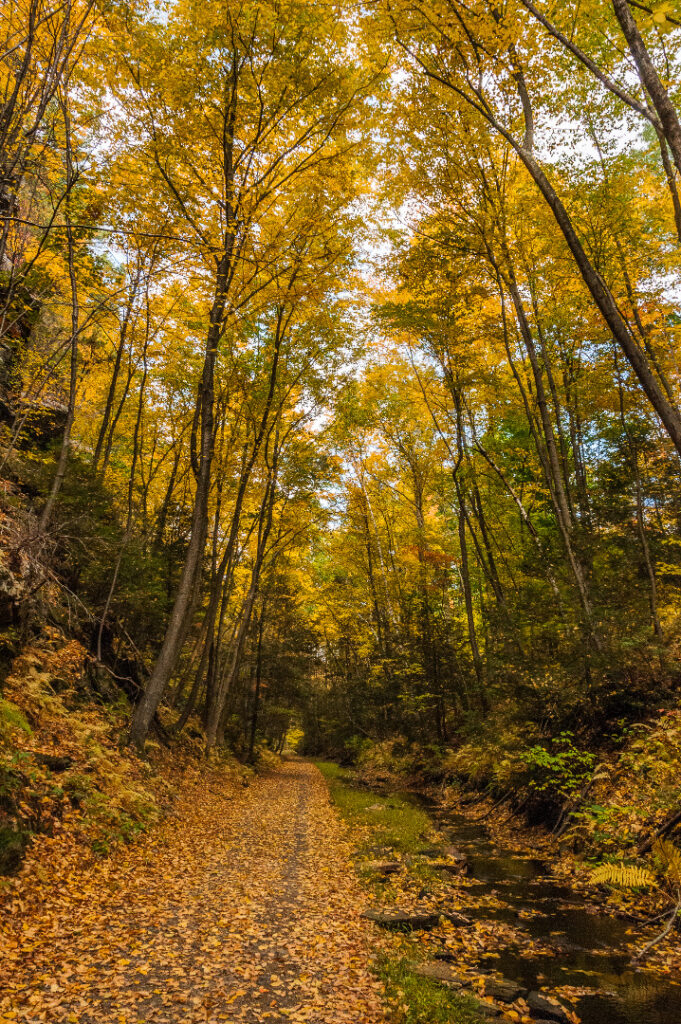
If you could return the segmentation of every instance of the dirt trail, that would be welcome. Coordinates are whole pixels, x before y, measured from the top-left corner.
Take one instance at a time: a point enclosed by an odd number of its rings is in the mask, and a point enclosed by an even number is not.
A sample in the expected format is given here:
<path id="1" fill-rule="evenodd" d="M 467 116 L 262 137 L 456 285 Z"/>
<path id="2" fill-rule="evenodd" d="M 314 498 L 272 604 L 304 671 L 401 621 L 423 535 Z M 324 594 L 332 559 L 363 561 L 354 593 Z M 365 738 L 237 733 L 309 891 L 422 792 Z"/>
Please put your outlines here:
<path id="1" fill-rule="evenodd" d="M 313 765 L 290 761 L 273 772 L 255 779 L 247 790 L 229 793 L 217 784 L 189 787 L 177 805 L 177 814 L 122 854 L 72 875 L 61 892 L 47 889 L 40 910 L 16 915 L 0 940 L 0 1022 L 70 1022 L 74 1024 L 180 1024 L 229 1021 L 306 1021 L 322 1024 L 385 1024 L 380 987 L 368 971 L 371 933 L 361 919 L 362 897 L 352 873 L 343 827 L 329 802 L 325 783 Z"/>

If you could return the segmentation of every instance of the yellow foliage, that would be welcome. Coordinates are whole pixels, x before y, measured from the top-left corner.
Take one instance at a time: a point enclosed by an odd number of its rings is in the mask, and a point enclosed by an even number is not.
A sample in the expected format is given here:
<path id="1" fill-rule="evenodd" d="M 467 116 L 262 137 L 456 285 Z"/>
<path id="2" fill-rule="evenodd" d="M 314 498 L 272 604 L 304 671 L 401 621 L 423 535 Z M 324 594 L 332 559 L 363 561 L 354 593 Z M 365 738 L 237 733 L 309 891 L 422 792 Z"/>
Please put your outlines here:
<path id="1" fill-rule="evenodd" d="M 621 862 L 599 865 L 591 874 L 591 881 L 595 884 L 608 884 L 628 888 L 646 888 L 655 885 L 655 879 L 651 872 L 639 866 Z"/>
<path id="2" fill-rule="evenodd" d="M 665 878 L 676 886 L 681 886 L 681 851 L 672 841 L 661 838 L 655 841 L 652 848 L 652 852 L 660 861 Z"/>

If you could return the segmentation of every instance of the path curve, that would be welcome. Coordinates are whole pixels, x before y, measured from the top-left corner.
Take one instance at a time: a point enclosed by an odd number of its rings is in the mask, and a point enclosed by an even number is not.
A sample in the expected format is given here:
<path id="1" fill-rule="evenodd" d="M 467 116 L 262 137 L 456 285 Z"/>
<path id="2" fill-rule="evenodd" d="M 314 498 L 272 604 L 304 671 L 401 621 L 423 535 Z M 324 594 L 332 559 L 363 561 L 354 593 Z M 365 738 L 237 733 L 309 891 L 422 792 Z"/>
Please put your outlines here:
<path id="1" fill-rule="evenodd" d="M 350 851 L 343 825 L 329 802 L 327 787 L 314 765 L 291 760 L 251 782 L 249 789 L 228 792 L 219 784 L 205 780 L 183 792 L 174 816 L 123 853 L 73 875 L 63 891 L 48 892 L 39 911 L 17 916 L 5 928 L 0 979 L 0 1020 L 34 1024 L 176 1024 L 283 1021 L 323 1024 L 386 1024 L 380 986 L 367 968 L 372 953 L 370 928 L 359 918 L 363 899 L 350 864 Z"/>

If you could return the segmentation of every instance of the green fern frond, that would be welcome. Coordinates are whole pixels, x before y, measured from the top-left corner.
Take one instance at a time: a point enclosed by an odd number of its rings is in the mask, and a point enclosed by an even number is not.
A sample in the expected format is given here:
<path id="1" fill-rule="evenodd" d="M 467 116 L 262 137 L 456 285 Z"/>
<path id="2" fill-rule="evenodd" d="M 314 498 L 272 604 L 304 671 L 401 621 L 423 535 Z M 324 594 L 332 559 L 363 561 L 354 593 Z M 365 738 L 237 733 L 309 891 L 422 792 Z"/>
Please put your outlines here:
<path id="1" fill-rule="evenodd" d="M 655 879 L 651 872 L 639 866 L 620 862 L 615 864 L 610 863 L 600 865 L 591 872 L 591 881 L 595 884 L 609 884 L 629 888 L 648 887 L 655 884 Z"/>

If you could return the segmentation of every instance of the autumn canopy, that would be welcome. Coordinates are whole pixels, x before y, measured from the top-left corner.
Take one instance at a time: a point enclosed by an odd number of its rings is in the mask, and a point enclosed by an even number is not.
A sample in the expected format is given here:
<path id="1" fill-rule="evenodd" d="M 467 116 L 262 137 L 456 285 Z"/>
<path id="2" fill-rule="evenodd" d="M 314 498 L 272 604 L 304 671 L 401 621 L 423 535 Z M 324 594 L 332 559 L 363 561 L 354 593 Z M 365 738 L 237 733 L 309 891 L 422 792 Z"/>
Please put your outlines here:
<path id="1" fill-rule="evenodd" d="M 22 652 L 76 643 L 95 699 L 116 708 L 117 726 L 134 750 L 187 735 L 207 751 L 226 746 L 251 762 L 264 745 L 354 759 L 372 745 L 399 742 L 486 784 L 526 777 L 530 752 L 567 744 L 576 758 L 607 748 L 631 725 L 674 707 L 679 677 L 681 557 L 681 315 L 681 130 L 678 92 L 681 15 L 673 2 L 505 0 L 368 0 L 349 5 L 323 0 L 170 0 L 164 2 L 4 0 L 0 68 L 0 454 L 3 478 L 2 657 L 6 672 Z"/>

